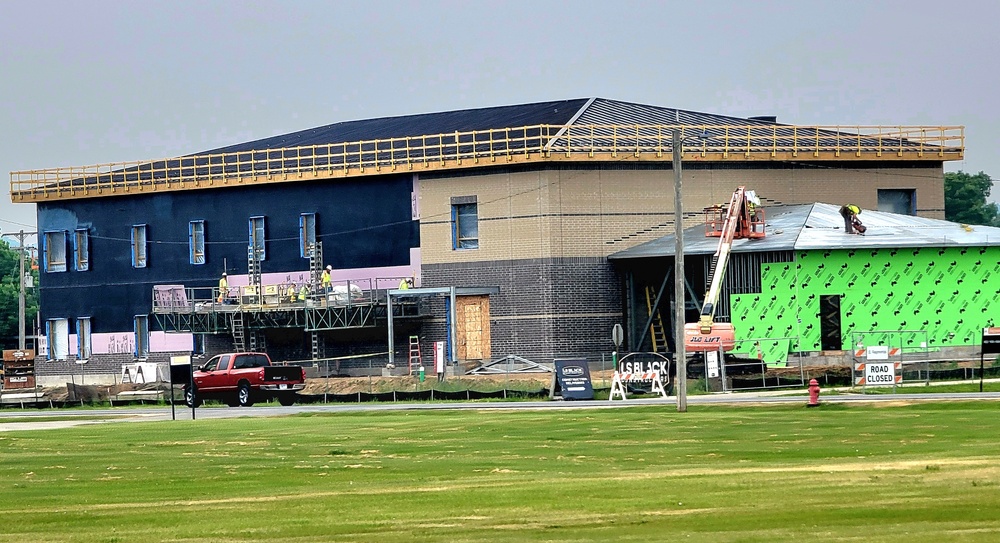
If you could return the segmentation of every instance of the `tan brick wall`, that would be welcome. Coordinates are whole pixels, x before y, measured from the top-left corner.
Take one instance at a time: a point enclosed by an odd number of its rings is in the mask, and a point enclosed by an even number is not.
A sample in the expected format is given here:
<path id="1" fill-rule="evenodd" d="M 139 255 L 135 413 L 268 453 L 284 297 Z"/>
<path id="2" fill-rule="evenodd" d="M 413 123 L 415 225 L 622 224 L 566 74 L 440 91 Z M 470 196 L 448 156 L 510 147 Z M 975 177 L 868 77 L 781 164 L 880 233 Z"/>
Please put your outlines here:
<path id="1" fill-rule="evenodd" d="M 601 257 L 673 233 L 673 174 L 672 170 L 583 169 L 552 169 L 420 180 L 421 240 L 422 257 L 424 264 L 567 257 Z M 943 170 L 939 165 L 922 168 L 889 168 L 805 167 L 793 169 L 689 169 L 684 170 L 685 222 L 689 226 L 702 221 L 701 208 L 728 201 L 733 190 L 740 184 L 756 191 L 766 205 L 824 202 L 832 204 L 853 203 L 865 209 L 876 209 L 878 188 L 907 188 L 916 190 L 918 215 L 935 219 L 944 217 Z M 450 197 L 476 195 L 479 209 L 479 250 L 451 250 Z"/>

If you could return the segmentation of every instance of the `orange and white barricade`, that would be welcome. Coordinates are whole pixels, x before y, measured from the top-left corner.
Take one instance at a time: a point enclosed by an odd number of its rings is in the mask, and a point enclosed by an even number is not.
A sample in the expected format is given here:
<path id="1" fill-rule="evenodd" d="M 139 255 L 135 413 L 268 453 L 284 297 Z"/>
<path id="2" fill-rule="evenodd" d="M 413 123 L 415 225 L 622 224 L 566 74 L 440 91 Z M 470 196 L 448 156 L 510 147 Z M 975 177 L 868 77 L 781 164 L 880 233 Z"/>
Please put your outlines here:
<path id="1" fill-rule="evenodd" d="M 633 372 L 625 373 L 616 371 L 613 377 L 609 401 L 614 401 L 618 395 L 621 400 L 626 400 L 626 383 L 635 382 L 652 382 L 652 386 L 651 393 L 656 394 L 665 399 L 667 398 L 667 394 L 659 372 L 655 371 L 645 372 Z"/>

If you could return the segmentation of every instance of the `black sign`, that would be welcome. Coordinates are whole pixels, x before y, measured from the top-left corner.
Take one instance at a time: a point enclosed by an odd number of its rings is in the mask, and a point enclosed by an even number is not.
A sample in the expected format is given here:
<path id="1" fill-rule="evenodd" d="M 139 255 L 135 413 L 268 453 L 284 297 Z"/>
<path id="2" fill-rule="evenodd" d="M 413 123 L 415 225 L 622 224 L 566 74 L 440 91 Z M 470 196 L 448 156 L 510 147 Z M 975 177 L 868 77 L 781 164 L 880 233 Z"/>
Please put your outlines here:
<path id="1" fill-rule="evenodd" d="M 1000 353 L 1000 328 L 986 328 L 983 330 L 982 341 L 982 353 L 987 354 Z"/>
<path id="2" fill-rule="evenodd" d="M 191 379 L 191 364 L 170 364 L 171 382 L 175 384 L 187 385 Z"/>
<path id="3" fill-rule="evenodd" d="M 594 400 L 594 393 L 586 359 L 558 359 L 554 361 L 555 367 L 550 397 L 560 396 L 567 400 Z"/>

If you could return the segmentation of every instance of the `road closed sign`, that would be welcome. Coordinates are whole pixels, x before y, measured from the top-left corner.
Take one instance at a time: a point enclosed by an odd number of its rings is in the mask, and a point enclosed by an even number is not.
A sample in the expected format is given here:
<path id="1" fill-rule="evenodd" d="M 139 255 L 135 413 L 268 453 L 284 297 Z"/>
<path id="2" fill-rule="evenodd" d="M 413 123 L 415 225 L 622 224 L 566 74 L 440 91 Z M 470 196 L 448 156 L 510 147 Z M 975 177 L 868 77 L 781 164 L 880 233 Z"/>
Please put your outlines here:
<path id="1" fill-rule="evenodd" d="M 859 373 L 863 373 L 863 377 L 858 378 L 856 384 L 868 386 L 878 386 L 895 385 L 901 382 L 900 363 L 896 362 L 867 362 L 859 364 L 856 369 Z"/>

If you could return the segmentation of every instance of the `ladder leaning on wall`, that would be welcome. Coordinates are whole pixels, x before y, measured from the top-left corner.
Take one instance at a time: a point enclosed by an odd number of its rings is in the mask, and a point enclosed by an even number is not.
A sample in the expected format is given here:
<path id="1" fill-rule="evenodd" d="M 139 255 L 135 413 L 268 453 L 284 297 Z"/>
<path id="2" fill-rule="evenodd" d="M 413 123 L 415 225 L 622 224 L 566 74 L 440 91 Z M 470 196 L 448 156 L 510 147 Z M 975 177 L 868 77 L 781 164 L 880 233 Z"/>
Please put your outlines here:
<path id="1" fill-rule="evenodd" d="M 415 368 L 419 368 L 422 364 L 419 336 L 414 335 L 409 337 L 409 346 L 408 369 L 409 374 L 412 375 Z"/>
<path id="2" fill-rule="evenodd" d="M 645 297 L 647 302 L 648 314 L 652 317 L 650 320 L 650 336 L 652 344 L 652 352 L 665 352 L 668 350 L 666 334 L 664 328 L 662 316 L 658 308 L 653 306 L 656 295 L 653 286 L 647 286 L 645 290 Z"/>

